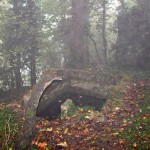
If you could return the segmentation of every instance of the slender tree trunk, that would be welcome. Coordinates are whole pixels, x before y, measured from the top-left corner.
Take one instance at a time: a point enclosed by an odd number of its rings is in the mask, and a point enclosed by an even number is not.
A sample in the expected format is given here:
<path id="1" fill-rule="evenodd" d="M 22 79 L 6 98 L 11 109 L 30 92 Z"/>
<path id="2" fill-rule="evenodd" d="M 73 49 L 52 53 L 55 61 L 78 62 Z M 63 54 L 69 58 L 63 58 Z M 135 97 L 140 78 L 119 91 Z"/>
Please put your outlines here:
<path id="1" fill-rule="evenodd" d="M 31 82 L 31 86 L 35 85 L 36 83 L 36 44 L 34 47 L 34 44 L 31 48 L 31 51 L 30 56 L 31 54 L 30 59 L 30 72 Z"/>
<path id="2" fill-rule="evenodd" d="M 103 62 L 106 66 L 107 62 L 107 46 L 106 33 L 106 0 L 103 0 L 103 24 L 102 31 L 103 45 L 103 58 L 104 56 L 103 61 L 105 62 Z"/>
<path id="3" fill-rule="evenodd" d="M 94 46 L 97 56 L 99 64 L 103 63 L 102 62 L 99 52 L 97 48 L 96 42 L 95 41 L 91 34 L 89 34 L 89 38 L 90 38 Z"/>
<path id="4" fill-rule="evenodd" d="M 14 62 L 15 58 L 13 54 L 11 53 L 10 52 L 10 57 L 9 62 L 10 60 L 10 65 L 13 66 L 13 68 L 12 66 L 10 73 L 11 71 L 10 76 L 10 88 L 11 90 L 15 89 L 15 82 L 16 84 L 15 76 L 15 72 L 14 74 L 15 70 L 15 69 L 14 65 L 15 66 Z"/>
<path id="5" fill-rule="evenodd" d="M 30 0 L 29 2 L 28 0 L 28 4 L 29 14 L 28 12 L 29 16 L 28 19 L 29 23 L 28 24 L 31 30 L 31 42 L 30 49 L 31 47 L 30 52 L 30 72 L 31 82 L 31 86 L 35 85 L 36 83 L 36 58 L 38 49 L 37 42 L 37 29 L 36 31 L 37 27 L 37 19 L 35 17 L 35 13 L 36 9 L 35 6 L 35 2 L 34 0 Z"/>
<path id="6" fill-rule="evenodd" d="M 72 20 L 71 27 L 70 44 L 70 50 L 68 63 L 67 67 L 72 68 L 81 68 L 89 64 L 90 61 L 89 57 L 88 40 L 88 1 L 86 0 L 72 0 Z"/>
<path id="7" fill-rule="evenodd" d="M 21 56 L 19 52 L 16 57 L 17 57 L 16 60 L 17 58 L 16 62 L 15 71 L 15 77 L 16 85 L 17 95 L 21 94 L 20 93 L 20 92 L 22 85 L 21 72 L 20 73 L 21 65 L 20 67 L 21 61 Z"/>

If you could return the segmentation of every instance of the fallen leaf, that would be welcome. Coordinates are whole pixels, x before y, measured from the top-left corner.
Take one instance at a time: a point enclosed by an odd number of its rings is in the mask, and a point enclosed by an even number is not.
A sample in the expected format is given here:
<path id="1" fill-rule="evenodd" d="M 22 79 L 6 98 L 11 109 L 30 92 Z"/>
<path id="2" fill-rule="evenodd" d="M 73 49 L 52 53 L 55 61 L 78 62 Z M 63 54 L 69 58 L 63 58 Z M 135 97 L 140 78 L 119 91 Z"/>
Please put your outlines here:
<path id="1" fill-rule="evenodd" d="M 67 147 L 68 147 L 67 143 L 65 142 L 59 142 L 61 143 L 57 144 L 58 146 Z"/>
<path id="2" fill-rule="evenodd" d="M 87 135 L 89 132 L 87 127 L 86 129 L 82 131 L 82 135 Z"/>
<path id="3" fill-rule="evenodd" d="M 119 140 L 119 144 L 123 144 L 125 142 L 123 140 Z"/>
<path id="4" fill-rule="evenodd" d="M 89 144 L 94 144 L 96 142 L 94 141 L 93 141 Z"/>
<path id="5" fill-rule="evenodd" d="M 53 130 L 52 126 L 51 128 L 47 128 L 45 131 L 51 132 Z"/>
<path id="6" fill-rule="evenodd" d="M 119 135 L 119 133 L 117 132 L 115 133 L 111 134 L 115 137 Z"/>
<path id="7" fill-rule="evenodd" d="M 37 138 L 38 141 L 41 139 L 42 135 L 39 135 Z"/>
<path id="8" fill-rule="evenodd" d="M 68 128 L 66 128 L 64 132 L 64 134 L 67 134 L 68 132 Z"/>
<path id="9" fill-rule="evenodd" d="M 50 123 L 46 120 L 44 121 L 42 121 L 42 125 L 46 126 Z"/>
<path id="10" fill-rule="evenodd" d="M 115 107 L 116 112 L 117 111 L 121 109 L 119 107 Z"/>
<path id="11" fill-rule="evenodd" d="M 145 115 L 143 115 L 142 118 L 142 120 L 146 120 L 147 116 Z"/>
<path id="12" fill-rule="evenodd" d="M 137 147 L 137 144 L 135 143 L 132 145 L 135 147 Z"/>
<path id="13" fill-rule="evenodd" d="M 124 127 L 127 126 L 127 123 L 124 123 L 120 126 Z"/>
<path id="14" fill-rule="evenodd" d="M 124 131 L 124 128 L 120 128 L 119 130 L 120 132 Z"/>
<path id="15" fill-rule="evenodd" d="M 37 146 L 38 146 L 39 150 L 46 150 L 47 143 L 45 142 L 39 142 Z"/>
<path id="16" fill-rule="evenodd" d="M 39 143 L 36 141 L 32 141 L 31 145 L 37 145 Z"/>
<path id="17" fill-rule="evenodd" d="M 36 125 L 36 128 L 38 129 L 42 128 L 38 125 Z"/>
<path id="18" fill-rule="evenodd" d="M 89 116 L 85 116 L 86 119 L 90 119 L 90 117 Z"/>

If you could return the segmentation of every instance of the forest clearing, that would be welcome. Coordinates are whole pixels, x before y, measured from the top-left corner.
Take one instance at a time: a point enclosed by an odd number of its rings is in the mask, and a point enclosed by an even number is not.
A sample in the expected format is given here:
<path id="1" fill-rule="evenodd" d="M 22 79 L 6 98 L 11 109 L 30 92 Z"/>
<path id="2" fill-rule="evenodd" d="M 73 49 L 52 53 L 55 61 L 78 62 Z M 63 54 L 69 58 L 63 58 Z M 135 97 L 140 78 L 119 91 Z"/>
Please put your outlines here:
<path id="1" fill-rule="evenodd" d="M 36 121 L 35 128 L 31 144 L 28 149 L 51 150 L 63 149 L 70 150 L 79 149 L 84 150 L 116 149 L 120 150 L 121 149 L 149 149 L 150 143 L 149 144 L 150 136 L 150 82 L 148 77 L 144 73 L 145 78 L 141 77 L 139 72 L 138 75 L 139 79 L 130 75 L 125 75 L 118 85 L 110 91 L 106 102 L 100 111 L 95 110 L 94 107 L 87 106 L 79 107 L 72 103 L 68 104 L 68 110 L 66 115 L 62 112 L 57 118 L 51 121 L 46 120 L 41 118 L 37 118 Z M 0 144 L 3 149 L 13 149 L 21 134 L 21 132 L 24 127 L 24 123 L 23 112 L 21 102 L 12 101 L 11 103 L 6 104 L 2 103 L 0 106 L 1 111 L 0 116 L 3 118 L 0 123 L 0 135 L 1 139 Z"/>
<path id="2" fill-rule="evenodd" d="M 0 0 L 0 150 L 133 150 L 150 150 L 150 0 Z"/>

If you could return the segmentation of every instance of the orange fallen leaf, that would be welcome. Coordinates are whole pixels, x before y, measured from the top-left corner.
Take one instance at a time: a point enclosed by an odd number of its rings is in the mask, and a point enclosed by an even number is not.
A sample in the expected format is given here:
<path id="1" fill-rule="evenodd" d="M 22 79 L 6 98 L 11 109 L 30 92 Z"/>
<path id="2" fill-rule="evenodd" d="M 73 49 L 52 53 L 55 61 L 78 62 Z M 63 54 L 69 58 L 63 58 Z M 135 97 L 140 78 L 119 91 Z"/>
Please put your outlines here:
<path id="1" fill-rule="evenodd" d="M 124 142 L 124 141 L 120 139 L 119 142 L 119 144 L 123 144 Z"/>
<path id="2" fill-rule="evenodd" d="M 87 135 L 89 132 L 87 127 L 86 129 L 82 131 L 82 135 Z"/>
<path id="3" fill-rule="evenodd" d="M 135 147 L 137 147 L 137 144 L 135 143 L 132 145 Z"/>
<path id="4" fill-rule="evenodd" d="M 114 116 L 114 114 L 109 114 L 109 116 L 108 114 L 109 118 L 113 118 Z"/>
<path id="5" fill-rule="evenodd" d="M 36 125 L 36 128 L 38 129 L 42 128 L 38 125 Z"/>
<path id="6" fill-rule="evenodd" d="M 39 150 L 46 150 L 47 143 L 45 142 L 39 142 L 37 146 L 38 146 Z"/>
<path id="7" fill-rule="evenodd" d="M 117 132 L 115 133 L 111 134 L 115 137 L 119 135 L 119 133 Z"/>
<path id="8" fill-rule="evenodd" d="M 142 120 L 146 120 L 147 116 L 145 115 L 143 115 L 142 118 Z"/>
<path id="9" fill-rule="evenodd" d="M 120 130 L 120 132 L 124 131 L 124 128 L 120 128 L 119 132 Z"/>
<path id="10" fill-rule="evenodd" d="M 40 134 L 37 138 L 38 142 L 40 140 L 42 136 Z"/>
<path id="11" fill-rule="evenodd" d="M 50 123 L 46 120 L 44 121 L 42 121 L 42 125 L 46 126 Z"/>
<path id="12" fill-rule="evenodd" d="M 127 123 L 124 123 L 120 126 L 125 127 L 127 126 Z"/>

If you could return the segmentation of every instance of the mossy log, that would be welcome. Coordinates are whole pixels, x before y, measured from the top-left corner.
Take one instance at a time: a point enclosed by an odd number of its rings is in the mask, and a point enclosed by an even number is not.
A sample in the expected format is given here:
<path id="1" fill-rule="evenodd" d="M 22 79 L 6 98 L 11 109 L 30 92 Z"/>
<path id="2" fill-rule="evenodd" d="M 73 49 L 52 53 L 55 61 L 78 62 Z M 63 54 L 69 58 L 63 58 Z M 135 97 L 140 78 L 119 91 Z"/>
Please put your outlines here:
<path id="1" fill-rule="evenodd" d="M 94 107 L 98 109 L 102 106 L 106 99 L 109 89 L 111 89 L 114 85 L 118 83 L 121 78 L 121 77 L 108 71 L 103 68 L 99 68 L 95 69 L 91 68 L 87 68 L 87 69 L 78 70 L 56 69 L 50 69 L 47 71 L 43 72 L 43 77 L 39 83 L 34 87 L 30 98 L 26 106 L 26 118 L 25 133 L 23 138 L 21 142 L 21 144 L 25 144 L 25 142 L 29 142 L 32 137 L 32 135 L 34 131 L 36 116 L 40 116 L 50 120 L 55 118 L 61 113 L 61 109 L 60 108 L 62 103 L 68 98 L 72 99 L 73 102 L 77 105 L 89 105 Z"/>

